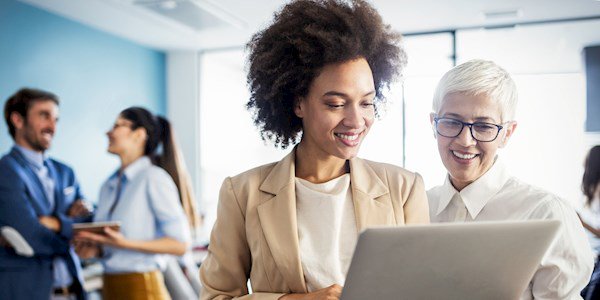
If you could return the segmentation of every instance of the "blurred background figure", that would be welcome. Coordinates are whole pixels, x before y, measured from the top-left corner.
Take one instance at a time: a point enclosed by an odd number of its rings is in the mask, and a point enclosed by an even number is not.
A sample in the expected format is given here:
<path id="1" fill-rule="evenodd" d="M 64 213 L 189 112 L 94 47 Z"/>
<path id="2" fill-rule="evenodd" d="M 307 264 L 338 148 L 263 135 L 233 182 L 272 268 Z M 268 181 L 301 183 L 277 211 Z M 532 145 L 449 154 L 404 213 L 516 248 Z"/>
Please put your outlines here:
<path id="1" fill-rule="evenodd" d="M 3 234 L 7 228 L 22 238 L 12 239 L 7 237 L 7 241 L 0 241 L 0 299 L 85 299 L 80 263 L 69 243 L 73 235 L 72 224 L 77 221 L 81 222 L 91 219 L 91 212 L 85 204 L 75 173 L 70 167 L 48 156 L 46 151 L 52 146 L 59 115 L 59 98 L 50 92 L 24 87 L 9 97 L 4 106 L 4 117 L 14 144 L 11 150 L 0 159 L 0 224 Z"/>
<path id="2" fill-rule="evenodd" d="M 590 282 L 587 287 L 583 290 L 582 295 L 585 299 L 600 299 L 600 290 L 596 288 L 600 277 L 600 268 L 598 258 L 600 251 L 600 161 L 600 145 L 595 145 L 589 152 L 585 160 L 584 167 L 584 174 L 582 180 L 582 190 L 585 197 L 585 203 L 583 208 L 579 213 L 583 225 L 587 230 L 590 243 L 597 257 L 592 276 Z"/>
<path id="3" fill-rule="evenodd" d="M 182 166 L 169 121 L 159 116 L 155 116 L 146 109 L 139 107 L 132 107 L 122 111 L 117 118 L 113 127 L 107 134 L 109 141 L 108 151 L 120 157 L 121 165 L 117 171 L 107 179 L 100 191 L 97 213 L 94 221 L 121 221 L 120 233 L 105 227 L 104 235 L 84 232 L 77 236 L 78 253 L 83 257 L 100 256 L 104 269 L 102 299 L 170 299 L 162 274 L 172 258 L 168 255 L 182 256 L 188 251 L 191 238 L 190 228 L 195 228 L 199 222 L 186 173 Z"/>

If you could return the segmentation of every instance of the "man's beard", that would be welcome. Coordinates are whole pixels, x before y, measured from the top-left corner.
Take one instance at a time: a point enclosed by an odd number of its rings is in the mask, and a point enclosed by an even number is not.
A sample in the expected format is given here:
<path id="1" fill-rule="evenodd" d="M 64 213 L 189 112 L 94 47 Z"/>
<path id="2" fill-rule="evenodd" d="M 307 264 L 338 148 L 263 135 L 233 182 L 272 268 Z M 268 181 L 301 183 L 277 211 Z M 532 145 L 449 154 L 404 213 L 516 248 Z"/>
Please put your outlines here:
<path id="1" fill-rule="evenodd" d="M 25 135 L 24 137 L 26 141 L 33 150 L 43 152 L 47 150 L 50 146 L 50 143 L 45 144 L 38 139 L 36 135 L 36 132 L 32 131 L 34 130 L 26 124 L 27 128 L 26 127 Z M 42 130 L 42 132 L 46 131 L 47 130 Z"/>

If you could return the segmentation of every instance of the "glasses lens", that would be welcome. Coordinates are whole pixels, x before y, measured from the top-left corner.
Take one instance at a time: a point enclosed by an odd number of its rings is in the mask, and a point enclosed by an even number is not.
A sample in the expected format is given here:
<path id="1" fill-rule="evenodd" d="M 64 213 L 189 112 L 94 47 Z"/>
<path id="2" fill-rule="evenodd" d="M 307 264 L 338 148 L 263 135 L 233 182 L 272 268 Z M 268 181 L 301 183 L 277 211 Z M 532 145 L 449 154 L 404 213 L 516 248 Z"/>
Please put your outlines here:
<path id="1" fill-rule="evenodd" d="M 484 142 L 491 141 L 495 139 L 499 131 L 498 127 L 492 124 L 486 123 L 474 123 L 472 126 L 472 131 L 474 138 L 480 141 Z"/>
<path id="2" fill-rule="evenodd" d="M 454 137 L 459 135 L 463 127 L 462 123 L 456 120 L 450 119 L 438 119 L 436 123 L 436 129 L 438 133 L 439 134 L 445 137 Z"/>

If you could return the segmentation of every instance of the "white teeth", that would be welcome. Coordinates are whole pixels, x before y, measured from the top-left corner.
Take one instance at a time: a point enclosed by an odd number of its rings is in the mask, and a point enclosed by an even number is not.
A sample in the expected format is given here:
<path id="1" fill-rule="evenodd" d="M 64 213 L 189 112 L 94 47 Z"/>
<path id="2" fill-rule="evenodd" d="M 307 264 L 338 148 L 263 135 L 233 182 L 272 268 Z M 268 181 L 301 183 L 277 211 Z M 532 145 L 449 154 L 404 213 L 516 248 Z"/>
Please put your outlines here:
<path id="1" fill-rule="evenodd" d="M 338 133 L 339 134 L 335 134 L 339 137 L 346 140 L 353 141 L 357 139 L 359 135 L 358 134 L 354 135 L 346 135 Z"/>
<path id="2" fill-rule="evenodd" d="M 477 155 L 475 154 L 462 154 L 456 151 L 452 151 L 453 155 L 454 155 L 459 158 L 464 159 L 471 159 L 475 157 Z"/>

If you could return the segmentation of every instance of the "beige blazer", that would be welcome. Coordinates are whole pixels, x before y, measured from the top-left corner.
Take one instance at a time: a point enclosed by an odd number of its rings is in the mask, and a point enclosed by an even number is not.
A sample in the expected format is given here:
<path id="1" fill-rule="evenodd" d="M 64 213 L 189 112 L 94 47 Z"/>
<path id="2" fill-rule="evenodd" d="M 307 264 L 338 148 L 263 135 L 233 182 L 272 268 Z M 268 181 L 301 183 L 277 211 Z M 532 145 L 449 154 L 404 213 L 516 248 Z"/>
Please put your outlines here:
<path id="1" fill-rule="evenodd" d="M 220 191 L 217 218 L 211 236 L 208 255 L 200 267 L 200 275 L 203 285 L 201 299 L 227 299 L 239 297 L 243 299 L 277 299 L 286 293 L 306 293 L 307 291 L 300 259 L 296 209 L 295 186 L 295 152 L 293 151 L 279 162 L 261 166 L 225 180 Z M 410 172 L 396 166 L 355 158 L 350 160 L 350 179 L 358 231 L 373 225 L 397 225 L 411 223 L 429 223 L 428 203 L 422 179 L 418 174 Z M 250 278 L 253 293 L 248 295 L 247 282 Z"/>

